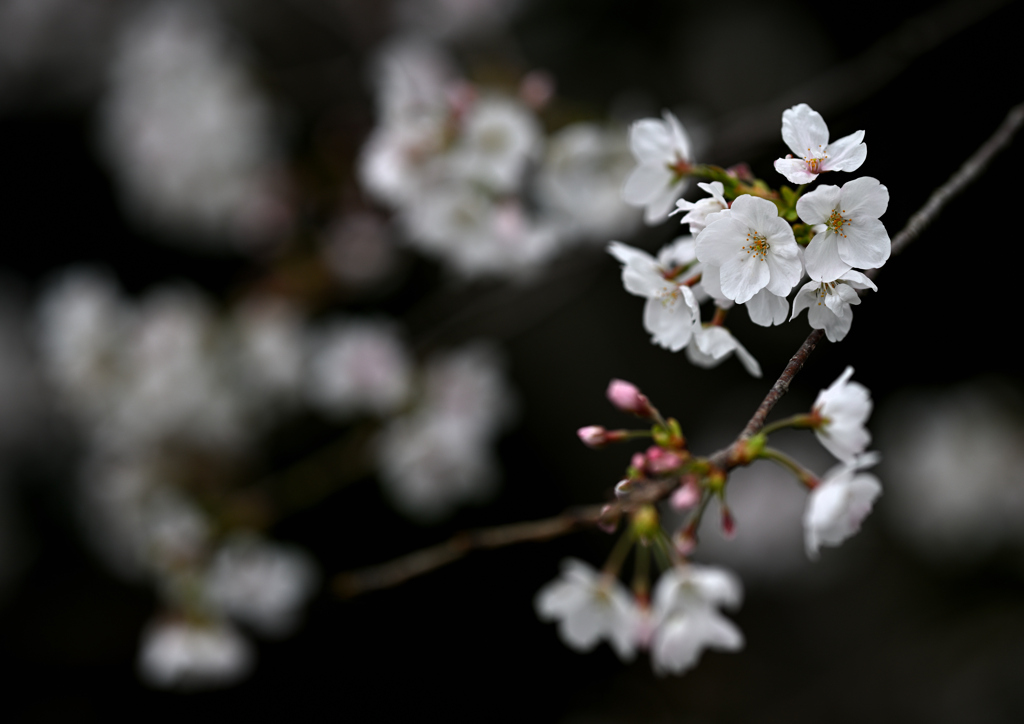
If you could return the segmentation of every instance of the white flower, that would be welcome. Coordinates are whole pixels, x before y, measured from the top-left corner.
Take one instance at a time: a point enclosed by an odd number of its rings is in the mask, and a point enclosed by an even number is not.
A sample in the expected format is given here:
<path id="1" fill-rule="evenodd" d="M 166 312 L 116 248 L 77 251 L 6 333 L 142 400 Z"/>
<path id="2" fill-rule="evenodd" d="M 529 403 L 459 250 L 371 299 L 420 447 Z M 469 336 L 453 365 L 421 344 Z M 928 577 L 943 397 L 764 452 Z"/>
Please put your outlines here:
<path id="1" fill-rule="evenodd" d="M 280 636 L 290 633 L 298 623 L 300 608 L 313 592 L 318 577 L 316 569 L 309 556 L 299 549 L 268 542 L 249 536 L 237 536 L 220 547 L 214 557 L 206 574 L 206 591 L 210 601 L 226 614 L 269 636 Z"/>
<path id="2" fill-rule="evenodd" d="M 668 111 L 663 111 L 664 120 L 643 119 L 632 124 L 630 128 L 630 148 L 639 164 L 628 177 L 622 189 L 622 198 L 629 205 L 645 208 L 645 221 L 650 225 L 662 220 L 666 217 L 674 202 L 685 191 L 688 181 L 677 169 L 692 163 L 691 143 L 684 129 L 676 117 Z"/>
<path id="3" fill-rule="evenodd" d="M 777 296 L 766 289 L 762 289 L 753 296 L 745 305 L 751 320 L 761 326 L 767 327 L 784 323 L 789 315 L 789 305 L 785 296 Z"/>
<path id="4" fill-rule="evenodd" d="M 807 105 L 801 103 L 783 112 L 782 136 L 785 142 L 798 158 L 789 157 L 775 161 L 775 169 L 794 184 L 806 184 L 814 180 L 819 173 L 830 171 L 853 171 L 860 167 L 866 157 L 866 146 L 863 142 L 864 131 L 859 131 L 829 144 L 829 134 L 827 126 L 821 116 Z"/>
<path id="5" fill-rule="evenodd" d="M 841 188 L 829 185 L 821 186 L 797 200 L 796 209 L 804 223 L 815 225 L 824 224 L 824 230 L 813 237 L 805 250 L 805 262 L 809 276 L 816 281 L 832 281 L 852 268 L 868 269 L 881 267 L 889 257 L 892 248 L 889 237 L 879 218 L 886 210 L 889 199 L 888 189 L 876 179 L 862 176 L 847 183 Z"/>
<path id="6" fill-rule="evenodd" d="M 237 631 L 225 624 L 198 624 L 179 621 L 159 621 L 152 624 L 144 631 L 138 661 L 139 675 L 150 685 L 161 688 L 199 689 L 228 686 L 244 678 L 253 667 L 254 653 L 250 645 Z"/>
<path id="7" fill-rule="evenodd" d="M 342 419 L 361 414 L 385 416 L 395 412 L 406 403 L 411 393 L 412 375 L 412 361 L 393 324 L 381 321 L 338 321 L 319 331 L 313 338 L 306 381 L 306 389 L 309 400 L 325 412 Z"/>
<path id="8" fill-rule="evenodd" d="M 740 604 L 742 597 L 741 584 L 735 576 L 720 568 L 690 564 L 666 571 L 658 581 L 653 592 L 653 606 L 651 615 L 654 631 L 651 646 L 652 665 L 657 674 L 673 673 L 680 674 L 694 666 L 705 648 L 727 651 L 739 651 L 744 643 L 742 634 L 737 627 L 717 610 L 719 606 L 734 608 Z"/>
<path id="9" fill-rule="evenodd" d="M 639 211 L 621 201 L 622 179 L 632 170 L 634 163 L 624 134 L 618 129 L 582 122 L 572 124 L 560 130 L 549 138 L 543 164 L 539 172 L 537 184 L 541 203 L 552 212 L 567 217 L 573 234 L 600 239 L 632 233 L 640 219 Z"/>
<path id="10" fill-rule="evenodd" d="M 852 324 L 853 312 L 851 306 L 859 304 L 861 300 L 859 295 L 855 290 L 867 288 L 877 291 L 877 288 L 869 278 L 857 271 L 849 270 L 833 282 L 810 281 L 799 290 L 793 299 L 793 310 L 791 319 L 804 309 L 808 309 L 808 320 L 812 328 L 824 330 L 828 339 L 834 343 L 842 340 L 849 331 Z"/>
<path id="11" fill-rule="evenodd" d="M 864 451 L 871 440 L 871 436 L 864 425 L 872 410 L 872 403 L 868 389 L 859 383 L 849 381 L 853 373 L 853 368 L 848 366 L 841 375 L 826 389 L 820 392 L 812 408 L 814 414 L 821 419 L 820 425 L 815 428 L 815 433 L 822 445 L 841 461 L 851 463 Z"/>
<path id="12" fill-rule="evenodd" d="M 186 243 L 254 242 L 287 220 L 287 208 L 275 177 L 282 165 L 282 151 L 276 142 L 274 110 L 247 72 L 243 56 L 214 17 L 209 3 L 145 3 L 123 28 L 111 66 L 107 94 L 100 106 L 100 133 L 103 151 L 113 170 L 123 200 L 129 211 L 142 222 L 177 231 L 177 238 Z"/>
<path id="13" fill-rule="evenodd" d="M 735 352 L 740 361 L 749 374 L 760 379 L 762 373 L 758 362 L 728 330 L 720 326 L 713 325 L 701 326 L 698 318 L 695 324 L 692 341 L 686 348 L 687 358 L 695 365 L 706 368 L 715 367 Z"/>
<path id="14" fill-rule="evenodd" d="M 834 467 L 811 492 L 808 498 L 803 520 L 807 554 L 812 559 L 817 559 L 819 549 L 822 545 L 837 546 L 858 531 L 863 520 L 871 510 L 874 501 L 881 492 L 881 485 L 874 475 L 857 473 L 862 469 L 874 465 L 878 459 L 877 454 L 868 453 L 847 463 Z"/>
<path id="15" fill-rule="evenodd" d="M 382 486 L 396 507 L 412 519 L 423 522 L 434 522 L 449 514 L 457 505 L 485 499 L 496 487 L 500 471 L 493 452 L 494 440 L 510 420 L 513 409 L 513 397 L 502 371 L 501 361 L 490 347 L 471 346 L 429 360 L 424 375 L 423 393 L 419 405 L 410 412 L 391 421 L 378 438 L 376 454 Z"/>
<path id="16" fill-rule="evenodd" d="M 699 305 L 691 288 L 665 276 L 672 273 L 680 260 L 687 260 L 678 266 L 694 263 L 695 259 L 692 255 L 694 244 L 692 238 L 683 238 L 661 251 L 658 261 L 643 251 L 615 241 L 609 244 L 608 251 L 623 264 L 622 275 L 623 283 L 628 292 L 647 299 L 643 314 L 644 328 L 651 333 L 653 342 L 672 351 L 678 351 L 688 344 L 693 333 L 694 320 L 699 318 Z M 693 276 L 689 272 L 684 276 Z"/>
<path id="17" fill-rule="evenodd" d="M 712 195 L 696 202 L 692 202 L 682 199 L 676 201 L 676 211 L 671 212 L 670 216 L 683 211 L 688 211 L 686 215 L 681 218 L 681 223 L 688 223 L 690 227 L 690 233 L 695 235 L 700 233 L 706 226 L 708 216 L 728 208 L 729 206 L 723 195 L 724 187 L 721 182 L 716 181 L 709 183 L 700 182 L 697 186 Z"/>
<path id="18" fill-rule="evenodd" d="M 635 655 L 638 642 L 640 615 L 634 599 L 616 577 L 602 574 L 580 560 L 570 558 L 563 561 L 561 577 L 547 584 L 539 590 L 534 600 L 535 609 L 539 618 L 546 621 L 557 621 L 559 634 L 565 644 L 576 651 L 584 652 L 592 650 L 604 638 L 623 661 L 631 661 Z"/>
<path id="19" fill-rule="evenodd" d="M 746 194 L 735 199 L 730 210 L 721 211 L 709 220 L 709 225 L 697 236 L 697 256 L 700 261 L 720 267 L 722 294 L 738 303 L 745 303 L 759 291 L 765 289 L 779 296 L 787 296 L 803 272 L 791 226 L 778 216 L 778 210 L 773 202 Z"/>
<path id="20" fill-rule="evenodd" d="M 481 98 L 473 104 L 465 117 L 452 162 L 458 173 L 468 179 L 482 184 L 497 192 L 511 192 L 517 189 L 528 162 L 539 154 L 543 139 L 539 123 L 531 111 L 514 99 L 497 96 Z"/>

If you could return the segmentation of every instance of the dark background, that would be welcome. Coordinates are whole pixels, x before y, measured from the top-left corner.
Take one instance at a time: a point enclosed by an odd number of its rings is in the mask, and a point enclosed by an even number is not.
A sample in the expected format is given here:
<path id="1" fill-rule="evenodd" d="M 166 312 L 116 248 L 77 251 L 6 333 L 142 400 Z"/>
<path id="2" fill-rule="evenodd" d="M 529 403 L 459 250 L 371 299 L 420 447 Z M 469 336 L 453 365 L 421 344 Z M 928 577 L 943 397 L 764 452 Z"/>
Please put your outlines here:
<path id="1" fill-rule="evenodd" d="M 569 554 L 599 565 L 613 539 L 596 532 L 480 554 L 397 588 L 342 602 L 324 591 L 311 603 L 301 632 L 283 642 L 261 644 L 254 676 L 228 690 L 186 695 L 147 690 L 134 676 L 138 633 L 156 606 L 153 592 L 115 579 L 84 547 L 71 520 L 68 492 L 77 452 L 60 429 L 18 452 L 12 488 L 22 512 L 25 565 L 0 604 L 0 659 L 8 663 L 3 707 L 18 721 L 99 721 L 116 713 L 162 720 L 198 719 L 467 720 L 714 722 L 1019 721 L 1024 714 L 1024 576 L 1013 551 L 955 571 L 925 565 L 893 538 L 876 512 L 860 535 L 805 570 L 803 583 L 752 585 L 735 619 L 748 639 L 741 655 L 706 654 L 699 667 L 680 678 L 654 678 L 646 656 L 624 666 L 605 645 L 587 656 L 573 653 L 533 613 L 532 598 Z M 782 110 L 803 100 L 824 114 L 834 138 L 865 128 L 870 152 L 861 173 L 878 177 L 892 194 L 884 219 L 891 236 L 1022 99 L 1020 3 L 778 4 L 560 0 L 530 3 L 511 24 L 509 41 L 523 66 L 546 68 L 556 76 L 560 95 L 602 115 L 618 104 L 688 113 L 709 131 L 702 159 L 726 165 L 746 159 L 759 177 L 777 182 L 770 163 L 786 151 L 777 133 Z M 415 340 L 454 343 L 483 335 L 502 341 L 520 398 L 520 423 L 500 444 L 505 479 L 498 500 L 431 529 L 413 525 L 392 512 L 369 477 L 276 525 L 271 534 L 310 549 L 326 574 L 378 562 L 471 527 L 555 514 L 566 506 L 603 500 L 629 457 L 627 450 L 588 451 L 574 437 L 580 425 L 625 423 L 602 397 L 610 377 L 632 379 L 692 437 L 718 444 L 737 432 L 808 331 L 804 322 L 763 330 L 736 313 L 732 328 L 763 365 L 765 380 L 746 379 L 734 360 L 708 372 L 649 344 L 640 322 L 642 302 L 622 291 L 616 264 L 598 249 L 580 249 L 532 284 L 445 286 L 431 261 L 413 260 L 406 286 L 375 305 L 405 320 Z M 1020 385 L 1022 369 L 1016 353 L 1022 140 L 1018 138 L 977 182 L 950 203 L 920 239 L 885 267 L 843 344 L 822 343 L 778 412 L 797 411 L 851 363 L 880 408 L 901 388 L 947 386 L 993 374 Z M 4 287 L 25 309 L 52 273 L 74 262 L 101 262 L 135 295 L 157 283 L 186 278 L 226 301 L 267 263 L 229 255 L 201 255 L 159 240 L 126 220 L 93 143 L 95 98 L 87 92 L 49 95 L 47 75 L 8 89 L 0 118 Z M 269 87 L 293 110 L 291 144 L 297 173 L 322 168 L 325 148 L 337 149 L 338 176 L 373 124 L 373 108 L 363 78 L 368 51 L 387 33 L 380 4 L 340 3 L 334 24 L 318 20 L 329 2 L 226 3 L 226 16 L 249 41 Z M 679 233 L 671 222 L 625 240 L 653 250 Z M 465 314 L 435 333 L 450 309 L 480 307 L 497 313 Z M 302 224 L 319 224 L 323 207 L 310 200 Z M 498 51 L 469 44 L 460 51 L 473 60 Z"/>

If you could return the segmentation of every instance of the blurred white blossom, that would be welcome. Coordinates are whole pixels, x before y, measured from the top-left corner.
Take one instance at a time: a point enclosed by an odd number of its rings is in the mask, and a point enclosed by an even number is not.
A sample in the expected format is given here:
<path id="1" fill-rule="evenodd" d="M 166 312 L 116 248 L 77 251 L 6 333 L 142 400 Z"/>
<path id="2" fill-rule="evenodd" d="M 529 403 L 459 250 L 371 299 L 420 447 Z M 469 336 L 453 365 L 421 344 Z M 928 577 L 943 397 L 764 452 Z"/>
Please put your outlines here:
<path id="1" fill-rule="evenodd" d="M 447 515 L 458 505 L 481 501 L 489 496 L 497 485 L 499 470 L 493 447 L 499 434 L 510 421 L 513 408 L 513 395 L 505 378 L 500 359 L 491 347 L 470 346 L 428 359 L 424 370 L 419 401 L 411 411 L 391 421 L 382 432 L 377 445 L 377 459 L 382 485 L 397 508 L 409 517 L 422 522 L 433 522 Z"/>
<path id="2" fill-rule="evenodd" d="M 211 622 L 159 621 L 150 624 L 144 632 L 138 660 L 139 674 L 144 681 L 155 687 L 194 690 L 221 687 L 235 683 L 245 677 L 254 666 L 254 653 L 251 646 L 240 634 L 227 624 Z"/>
<path id="3" fill-rule="evenodd" d="M 277 178 L 282 157 L 275 136 L 273 110 L 246 71 L 244 57 L 214 16 L 209 5 L 183 2 L 160 2 L 143 5 L 125 27 L 117 43 L 109 76 L 109 89 L 99 109 L 100 143 L 115 175 L 125 206 L 140 221 L 171 233 L 174 238 L 194 244 L 233 245 L 244 248 L 275 234 L 287 222 L 288 212 Z"/>

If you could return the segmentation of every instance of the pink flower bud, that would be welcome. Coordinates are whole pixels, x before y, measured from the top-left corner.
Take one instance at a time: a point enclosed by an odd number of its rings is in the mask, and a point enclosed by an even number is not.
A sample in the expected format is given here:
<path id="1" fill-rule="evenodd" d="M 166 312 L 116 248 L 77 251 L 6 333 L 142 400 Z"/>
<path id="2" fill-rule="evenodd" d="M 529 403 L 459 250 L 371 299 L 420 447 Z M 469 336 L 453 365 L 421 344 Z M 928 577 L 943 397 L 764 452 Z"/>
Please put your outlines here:
<path id="1" fill-rule="evenodd" d="M 670 503 L 676 510 L 684 510 L 692 507 L 699 502 L 701 494 L 700 488 L 696 480 L 693 476 L 686 476 L 682 485 L 674 491 L 670 499 Z"/>
<path id="2" fill-rule="evenodd" d="M 666 451 L 661 448 L 653 445 L 647 452 L 647 470 L 652 474 L 657 475 L 667 473 L 678 469 L 682 465 L 683 461 L 681 457 L 672 452 Z"/>
<path id="3" fill-rule="evenodd" d="M 555 94 L 556 88 L 555 78 L 548 72 L 543 70 L 532 70 L 522 78 L 519 88 L 519 95 L 523 102 L 535 110 L 540 110 L 547 106 Z"/>
<path id="4" fill-rule="evenodd" d="M 609 384 L 606 394 L 610 402 L 620 410 L 632 413 L 644 418 L 650 418 L 654 416 L 654 411 L 649 402 L 648 398 L 640 392 L 636 386 L 623 380 L 613 379 Z"/>
<path id="5" fill-rule="evenodd" d="M 604 532 L 611 534 L 617 529 L 620 516 L 618 514 L 612 515 L 608 515 L 613 507 L 609 504 L 603 507 L 598 520 L 597 527 Z"/>
<path id="6" fill-rule="evenodd" d="M 601 426 L 586 426 L 577 430 L 577 435 L 584 444 L 590 448 L 597 449 L 602 447 L 608 442 L 606 429 Z"/>
<path id="7" fill-rule="evenodd" d="M 635 468 L 642 475 L 646 467 L 646 459 L 643 453 L 636 452 L 631 456 L 630 467 Z"/>
<path id="8" fill-rule="evenodd" d="M 723 502 L 721 509 L 721 525 L 724 536 L 728 539 L 735 537 L 735 521 L 728 507 Z"/>

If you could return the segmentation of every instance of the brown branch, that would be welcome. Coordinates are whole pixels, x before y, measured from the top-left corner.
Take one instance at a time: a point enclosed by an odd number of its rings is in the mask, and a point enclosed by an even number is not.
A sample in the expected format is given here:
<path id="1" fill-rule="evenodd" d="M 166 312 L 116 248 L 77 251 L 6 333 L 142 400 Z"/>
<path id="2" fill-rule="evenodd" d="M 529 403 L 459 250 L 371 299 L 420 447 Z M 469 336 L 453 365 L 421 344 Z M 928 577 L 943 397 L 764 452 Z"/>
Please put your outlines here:
<path id="1" fill-rule="evenodd" d="M 668 495 L 675 486 L 674 481 L 653 481 L 611 505 L 573 509 L 555 517 L 463 532 L 442 543 L 398 558 L 386 563 L 336 575 L 333 581 L 334 592 L 344 599 L 370 591 L 391 587 L 460 559 L 473 550 L 495 548 L 521 542 L 545 540 L 605 521 L 615 520 L 618 516 L 641 505 L 658 501 Z M 911 217 L 892 242 L 892 255 L 897 254 L 919 235 L 934 219 L 949 200 L 977 177 L 996 153 L 1008 144 L 1014 134 L 1024 122 L 1024 103 L 1012 108 L 996 132 L 977 150 L 949 180 L 935 191 L 923 207 Z M 825 333 L 815 329 L 808 336 L 786 366 L 736 440 L 732 444 L 710 456 L 710 462 L 725 471 L 739 465 L 736 453 L 743 442 L 762 428 L 769 413 L 788 390 L 792 381 Z"/>

